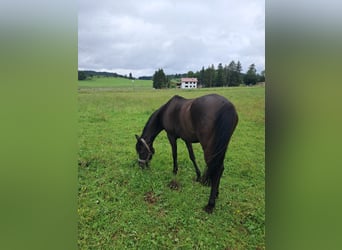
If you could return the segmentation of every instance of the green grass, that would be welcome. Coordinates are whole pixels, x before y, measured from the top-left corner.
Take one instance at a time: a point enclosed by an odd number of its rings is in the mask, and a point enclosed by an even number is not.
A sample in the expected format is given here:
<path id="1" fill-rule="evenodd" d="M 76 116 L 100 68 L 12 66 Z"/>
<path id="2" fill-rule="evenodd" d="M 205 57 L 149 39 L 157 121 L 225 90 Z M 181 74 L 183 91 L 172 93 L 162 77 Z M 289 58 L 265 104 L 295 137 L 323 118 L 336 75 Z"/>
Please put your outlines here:
<path id="1" fill-rule="evenodd" d="M 151 89 L 152 87 L 152 80 L 132 80 L 124 78 L 118 77 L 117 78 L 113 77 L 94 77 L 94 78 L 82 81 L 79 81 L 79 88 L 107 88 L 105 89 L 112 88 L 116 90 L 114 91 L 131 91 L 147 89 Z"/>
<path id="2" fill-rule="evenodd" d="M 264 127 L 264 87 L 248 87 L 184 90 L 177 89 L 165 90 L 154 90 L 146 82 L 146 87 L 137 91 L 129 87 L 125 90 L 122 83 L 113 84 L 108 88 L 98 90 L 96 81 L 84 88 L 80 82 L 79 95 L 79 183 L 78 201 L 79 229 L 78 248 L 83 249 L 265 249 L 265 170 L 264 165 L 265 157 L 264 146 L 265 140 Z M 225 160 L 225 170 L 221 180 L 219 197 L 213 214 L 209 215 L 202 210 L 207 203 L 210 189 L 194 181 L 196 175 L 185 146 L 181 140 L 178 141 L 178 153 L 179 171 L 176 177 L 172 174 L 172 161 L 171 148 L 164 131 L 157 137 L 154 144 L 156 152 L 151 163 L 150 169 L 143 170 L 138 167 L 135 146 L 136 140 L 134 134 L 140 135 L 147 120 L 153 111 L 158 108 L 176 94 L 189 98 L 200 96 L 209 93 L 218 93 L 228 98 L 235 104 L 240 118 L 238 126 L 232 138 Z M 202 173 L 205 165 L 200 144 L 194 144 L 194 151 Z M 175 178 L 181 185 L 179 190 L 171 190 L 168 185 Z"/>

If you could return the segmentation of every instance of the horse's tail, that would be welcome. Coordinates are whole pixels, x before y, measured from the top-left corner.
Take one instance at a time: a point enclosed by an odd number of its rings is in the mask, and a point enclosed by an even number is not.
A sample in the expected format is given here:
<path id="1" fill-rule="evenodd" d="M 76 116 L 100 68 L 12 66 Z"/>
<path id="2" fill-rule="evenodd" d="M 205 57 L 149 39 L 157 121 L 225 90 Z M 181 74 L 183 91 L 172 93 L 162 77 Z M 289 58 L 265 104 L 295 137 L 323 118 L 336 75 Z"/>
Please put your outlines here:
<path id="1" fill-rule="evenodd" d="M 207 167 L 205 172 L 202 178 L 202 183 L 205 185 L 210 185 L 212 181 L 216 175 L 221 174 L 220 172 L 223 167 L 223 163 L 228 145 L 231 137 L 237 125 L 238 121 L 238 116 L 234 106 L 230 103 L 221 107 L 219 111 L 215 120 L 214 131 L 215 131 L 213 148 L 212 155 L 207 161 Z"/>

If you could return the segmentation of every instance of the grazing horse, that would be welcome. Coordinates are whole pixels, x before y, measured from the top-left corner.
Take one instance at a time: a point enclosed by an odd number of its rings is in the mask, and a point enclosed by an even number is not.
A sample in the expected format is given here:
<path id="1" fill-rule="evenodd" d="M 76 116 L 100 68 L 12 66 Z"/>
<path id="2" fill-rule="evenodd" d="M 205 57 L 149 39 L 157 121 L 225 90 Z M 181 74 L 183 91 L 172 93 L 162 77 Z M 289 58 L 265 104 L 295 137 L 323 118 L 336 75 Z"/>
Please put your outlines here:
<path id="1" fill-rule="evenodd" d="M 153 147 L 153 143 L 157 135 L 164 129 L 172 147 L 173 163 L 173 173 L 177 174 L 178 169 L 177 160 L 177 146 L 176 141 L 179 137 L 184 141 L 187 147 L 191 161 L 193 162 L 197 177 L 197 181 L 202 181 L 203 184 L 211 185 L 211 190 L 208 203 L 204 208 L 206 212 L 211 213 L 215 205 L 215 201 L 218 196 L 218 190 L 219 184 L 224 168 L 223 164 L 228 144 L 238 122 L 238 116 L 234 105 L 225 98 L 216 94 L 212 94 L 193 99 L 186 99 L 177 95 L 173 97 L 150 116 L 144 128 L 141 136 L 136 135 L 136 150 L 139 156 L 138 161 L 141 167 L 147 166 L 155 152 Z M 204 156 L 207 167 L 205 173 L 201 180 L 201 173 L 196 163 L 193 151 L 192 143 L 200 143 L 204 152 Z"/>

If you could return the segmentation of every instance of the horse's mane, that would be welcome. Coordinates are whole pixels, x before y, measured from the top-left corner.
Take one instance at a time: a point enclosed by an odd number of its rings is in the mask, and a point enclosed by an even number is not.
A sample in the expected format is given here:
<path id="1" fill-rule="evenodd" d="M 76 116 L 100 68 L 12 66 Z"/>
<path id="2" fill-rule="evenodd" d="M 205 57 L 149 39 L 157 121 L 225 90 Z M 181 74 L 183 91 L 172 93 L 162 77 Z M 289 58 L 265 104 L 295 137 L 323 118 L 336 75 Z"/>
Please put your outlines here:
<path id="1" fill-rule="evenodd" d="M 162 127 L 161 120 L 161 115 L 170 104 L 170 103 L 176 99 L 184 99 L 182 100 L 186 99 L 178 95 L 174 95 L 169 101 L 163 105 L 158 109 L 152 113 L 152 114 L 149 118 L 143 130 L 143 136 L 147 131 L 149 129 L 155 127 L 155 128 L 160 127 Z"/>
<path id="2" fill-rule="evenodd" d="M 142 133 L 142 136 L 149 136 L 151 141 L 155 140 L 154 139 L 159 133 L 163 128 L 161 119 L 161 115 L 165 109 L 167 104 L 165 104 L 155 111 L 151 115 L 146 123 Z"/>
<path id="3" fill-rule="evenodd" d="M 159 110 L 154 111 L 147 121 L 143 130 L 143 134 L 145 134 L 148 129 L 152 126 L 152 124 L 158 123 L 159 121 L 159 116 L 161 108 L 157 109 Z"/>

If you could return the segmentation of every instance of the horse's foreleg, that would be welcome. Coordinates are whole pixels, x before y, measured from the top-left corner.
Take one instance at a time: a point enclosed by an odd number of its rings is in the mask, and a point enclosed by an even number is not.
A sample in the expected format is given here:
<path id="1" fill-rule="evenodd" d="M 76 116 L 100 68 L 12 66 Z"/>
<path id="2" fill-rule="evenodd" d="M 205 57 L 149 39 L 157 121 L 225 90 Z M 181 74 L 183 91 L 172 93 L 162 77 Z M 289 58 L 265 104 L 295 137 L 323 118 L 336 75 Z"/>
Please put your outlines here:
<path id="1" fill-rule="evenodd" d="M 172 135 L 168 134 L 168 138 L 172 148 L 173 164 L 173 173 L 176 174 L 177 174 L 178 170 L 177 159 L 177 147 L 176 138 Z"/>
<path id="2" fill-rule="evenodd" d="M 189 153 L 189 156 L 191 160 L 193 163 L 196 173 L 197 177 L 196 181 L 200 181 L 201 177 L 201 173 L 196 163 L 196 162 L 192 146 L 192 143 L 188 142 L 185 142 Z"/>

